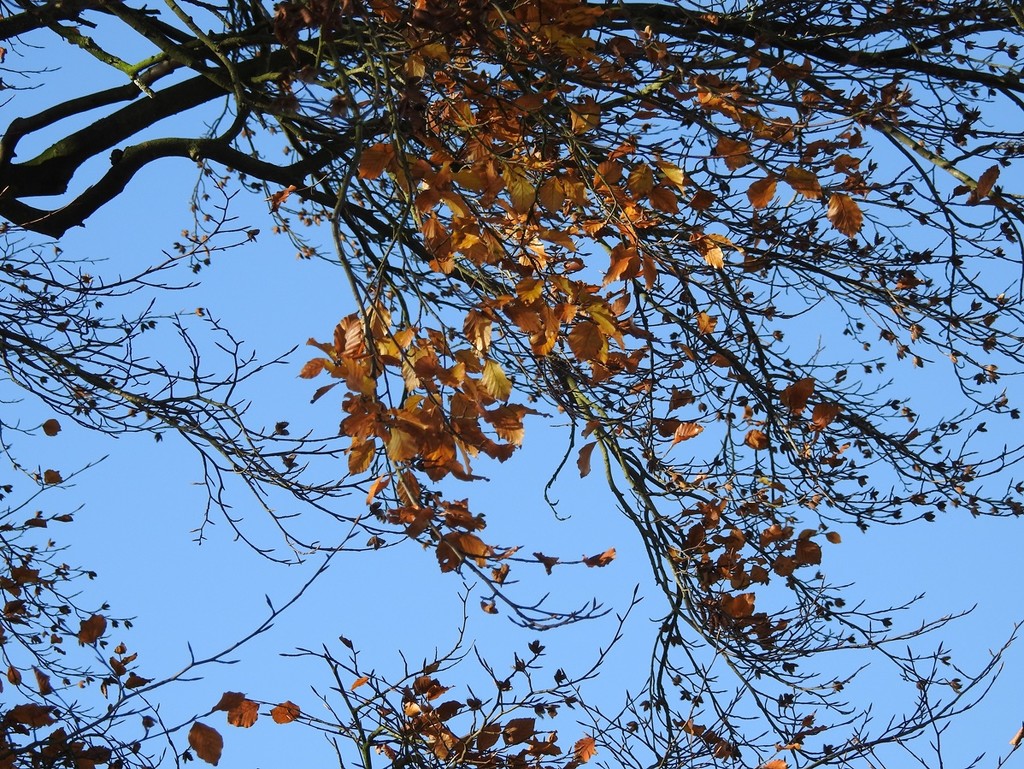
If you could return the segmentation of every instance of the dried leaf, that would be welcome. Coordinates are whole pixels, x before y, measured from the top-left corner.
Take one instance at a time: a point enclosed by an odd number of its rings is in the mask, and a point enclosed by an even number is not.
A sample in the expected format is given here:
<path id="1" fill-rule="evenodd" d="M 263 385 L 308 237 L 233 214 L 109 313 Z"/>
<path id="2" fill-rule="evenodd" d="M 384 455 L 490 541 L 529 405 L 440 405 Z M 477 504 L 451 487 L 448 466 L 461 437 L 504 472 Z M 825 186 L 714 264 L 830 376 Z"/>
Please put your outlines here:
<path id="1" fill-rule="evenodd" d="M 4 714 L 4 720 L 24 725 L 31 728 L 39 728 L 53 724 L 56 720 L 53 715 L 55 708 L 31 703 L 24 703 L 11 708 Z"/>
<path id="2" fill-rule="evenodd" d="M 390 475 L 382 475 L 373 481 L 369 488 L 366 499 L 366 503 L 370 504 L 380 491 L 387 487 L 390 482 Z"/>
<path id="3" fill-rule="evenodd" d="M 804 197 L 808 199 L 816 200 L 822 198 L 822 190 L 815 172 L 790 165 L 784 172 L 784 179 L 791 188 Z"/>
<path id="4" fill-rule="evenodd" d="M 587 476 L 591 470 L 591 456 L 596 445 L 596 442 L 590 442 L 582 447 L 579 452 L 577 463 L 581 478 Z"/>
<path id="5" fill-rule="evenodd" d="M 63 482 L 61 474 L 58 470 L 48 469 L 43 472 L 43 480 L 44 484 L 51 485 L 59 484 Z"/>
<path id="6" fill-rule="evenodd" d="M 842 409 L 839 404 L 828 402 L 823 402 L 815 405 L 812 414 L 812 429 L 819 431 L 826 429 L 836 418 Z"/>
<path id="7" fill-rule="evenodd" d="M 583 558 L 583 563 L 588 567 L 602 567 L 606 566 L 612 562 L 616 556 L 616 550 L 613 546 L 602 553 L 592 556 Z"/>
<path id="8" fill-rule="evenodd" d="M 967 201 L 968 205 L 976 205 L 989 195 L 1000 173 L 999 165 L 993 165 L 984 172 L 979 178 L 976 187 L 972 191 Z"/>
<path id="9" fill-rule="evenodd" d="M 681 422 L 675 430 L 673 436 L 672 447 L 680 442 L 694 438 L 702 432 L 704 428 L 700 424 L 692 422 Z"/>
<path id="10" fill-rule="evenodd" d="M 233 692 L 229 691 L 223 693 L 219 701 L 213 708 L 214 711 L 220 711 L 229 712 L 239 706 L 246 699 L 245 694 L 238 692 Z"/>
<path id="11" fill-rule="evenodd" d="M 230 725 L 243 728 L 248 728 L 252 726 L 258 718 L 258 704 L 251 700 L 245 699 L 235 707 L 229 710 L 227 716 L 227 720 Z"/>
<path id="12" fill-rule="evenodd" d="M 762 765 L 761 769 L 787 769 L 787 762 L 782 759 L 774 759 L 769 761 Z"/>
<path id="13" fill-rule="evenodd" d="M 365 684 L 370 680 L 369 676 L 361 676 L 352 683 L 350 687 L 350 691 L 354 691 Z"/>
<path id="14" fill-rule="evenodd" d="M 53 689 L 48 675 L 37 668 L 33 667 L 33 671 L 35 678 L 39 694 L 45 696 L 53 693 Z"/>
<path id="15" fill-rule="evenodd" d="M 776 192 L 777 182 L 775 177 L 770 176 L 763 179 L 753 182 L 747 192 L 747 195 L 754 209 L 761 209 L 769 205 Z"/>
<path id="16" fill-rule="evenodd" d="M 57 435 L 61 430 L 61 426 L 58 420 L 52 418 L 45 421 L 42 426 L 43 431 L 46 436 L 53 437 Z"/>
<path id="17" fill-rule="evenodd" d="M 272 213 L 273 212 L 277 212 L 280 206 L 284 204 L 293 192 L 298 188 L 293 184 L 270 195 L 267 199 L 270 203 Z"/>
<path id="18" fill-rule="evenodd" d="M 286 701 L 272 708 L 270 715 L 274 722 L 280 724 L 285 724 L 294 721 L 300 717 L 301 713 L 299 707 L 290 701 Z"/>
<path id="19" fill-rule="evenodd" d="M 728 170 L 736 170 L 743 167 L 751 162 L 749 155 L 750 145 L 744 141 L 732 139 L 722 135 L 718 140 L 716 147 L 715 154 L 723 159 Z"/>
<path id="20" fill-rule="evenodd" d="M 535 733 L 535 718 L 518 718 L 508 721 L 502 731 L 502 735 L 505 745 L 512 745 L 527 741 L 533 737 Z"/>
<path id="21" fill-rule="evenodd" d="M 216 730 L 197 721 L 192 726 L 188 735 L 189 744 L 199 758 L 206 762 L 216 766 L 220 759 L 223 748 L 223 738 Z"/>
<path id="22" fill-rule="evenodd" d="M 828 205 L 827 218 L 838 231 L 848 237 L 853 237 L 861 230 L 863 223 L 863 215 L 857 203 L 849 196 L 839 193 L 833 193 L 830 197 Z"/>
<path id="23" fill-rule="evenodd" d="M 747 446 L 756 450 L 763 450 L 769 448 L 770 444 L 768 437 L 761 431 L 757 430 L 751 430 L 746 436 L 744 441 Z"/>
<path id="24" fill-rule="evenodd" d="M 815 379 L 808 377 L 797 381 L 783 389 L 780 398 L 783 405 L 789 408 L 793 414 L 800 414 L 806 408 L 807 402 L 813 393 L 815 388 Z"/>
<path id="25" fill-rule="evenodd" d="M 484 366 L 481 378 L 481 384 L 484 390 L 495 399 L 505 401 L 511 393 L 511 384 L 502 368 L 496 361 L 488 360 Z"/>
<path id="26" fill-rule="evenodd" d="M 573 749 L 574 759 L 580 763 L 587 763 L 597 752 L 595 741 L 593 737 L 589 736 L 585 736 L 576 742 Z"/>
<path id="27" fill-rule="evenodd" d="M 359 178 L 371 180 L 379 177 L 394 157 L 395 153 L 393 144 L 378 143 L 362 150 L 359 157 L 359 167 L 358 174 Z"/>
<path id="28" fill-rule="evenodd" d="M 107 625 L 107 621 L 102 615 L 93 615 L 89 619 L 80 621 L 80 629 L 77 635 L 80 645 L 85 645 L 94 643 L 104 634 Z"/>
<path id="29" fill-rule="evenodd" d="M 316 377 L 323 371 L 326 361 L 322 358 L 315 358 L 307 362 L 302 368 L 299 373 L 299 377 L 309 379 Z"/>

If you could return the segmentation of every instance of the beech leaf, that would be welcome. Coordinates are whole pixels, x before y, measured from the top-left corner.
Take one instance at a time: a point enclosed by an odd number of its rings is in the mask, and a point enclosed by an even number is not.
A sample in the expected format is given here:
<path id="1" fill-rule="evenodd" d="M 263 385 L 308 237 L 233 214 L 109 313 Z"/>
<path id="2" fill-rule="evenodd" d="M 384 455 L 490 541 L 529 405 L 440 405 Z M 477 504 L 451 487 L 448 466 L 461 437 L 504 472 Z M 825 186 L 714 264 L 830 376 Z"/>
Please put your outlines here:
<path id="1" fill-rule="evenodd" d="M 285 724 L 294 721 L 300 717 L 301 713 L 300 708 L 291 701 L 286 701 L 272 708 L 270 715 L 273 721 L 279 724 Z"/>
<path id="2" fill-rule="evenodd" d="M 863 222 L 863 215 L 857 203 L 849 196 L 839 193 L 834 193 L 830 196 L 827 213 L 827 218 L 838 231 L 848 237 L 853 237 L 861 230 Z"/>
<path id="3" fill-rule="evenodd" d="M 190 729 L 188 736 L 189 744 L 199 758 L 212 765 L 217 766 L 223 750 L 223 738 L 216 730 L 199 722 L 195 722 Z"/>

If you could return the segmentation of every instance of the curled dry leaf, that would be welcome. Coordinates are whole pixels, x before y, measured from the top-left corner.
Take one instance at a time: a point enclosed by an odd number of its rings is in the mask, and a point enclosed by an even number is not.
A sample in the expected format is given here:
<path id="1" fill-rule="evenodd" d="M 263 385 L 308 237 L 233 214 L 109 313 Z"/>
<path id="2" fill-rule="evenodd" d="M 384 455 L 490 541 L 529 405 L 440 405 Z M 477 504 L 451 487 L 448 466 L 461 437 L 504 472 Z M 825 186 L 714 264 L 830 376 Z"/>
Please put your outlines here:
<path id="1" fill-rule="evenodd" d="M 77 636 L 80 644 L 83 645 L 91 644 L 97 641 L 105 632 L 107 625 L 106 619 L 100 615 L 94 615 L 87 619 L 81 621 L 79 632 Z"/>
<path id="2" fill-rule="evenodd" d="M 583 563 L 589 567 L 604 567 L 613 561 L 616 556 L 616 550 L 614 547 L 608 549 L 602 553 L 592 556 L 583 558 Z"/>

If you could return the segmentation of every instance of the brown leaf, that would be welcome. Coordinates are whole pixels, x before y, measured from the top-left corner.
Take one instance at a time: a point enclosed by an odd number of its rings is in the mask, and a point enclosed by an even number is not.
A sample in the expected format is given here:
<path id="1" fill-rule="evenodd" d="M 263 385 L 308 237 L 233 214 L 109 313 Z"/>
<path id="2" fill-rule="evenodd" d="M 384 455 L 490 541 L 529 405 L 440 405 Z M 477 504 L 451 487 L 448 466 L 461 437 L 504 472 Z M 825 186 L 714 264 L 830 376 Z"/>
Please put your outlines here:
<path id="1" fill-rule="evenodd" d="M 55 719 L 53 715 L 54 709 L 50 707 L 31 703 L 15 705 L 6 712 L 3 720 L 25 725 L 31 728 L 39 728 L 55 723 Z"/>
<path id="2" fill-rule="evenodd" d="M 223 748 L 223 738 L 216 730 L 197 721 L 192 726 L 188 735 L 189 744 L 199 758 L 206 762 L 216 766 L 220 759 Z"/>
<path id="3" fill-rule="evenodd" d="M 838 231 L 848 237 L 853 237 L 861 230 L 863 223 L 863 215 L 857 203 L 849 196 L 839 193 L 833 193 L 830 197 L 827 212 L 827 218 Z"/>
<path id="4" fill-rule="evenodd" d="M 302 368 L 299 373 L 299 377 L 309 379 L 316 377 L 324 370 L 326 360 L 322 358 L 315 358 L 307 362 Z"/>
<path id="5" fill-rule="evenodd" d="M 230 725 L 243 728 L 248 728 L 252 726 L 258 718 L 258 704 L 251 700 L 245 699 L 227 712 L 227 720 Z"/>
<path id="6" fill-rule="evenodd" d="M 43 482 L 48 485 L 53 485 L 62 483 L 63 481 L 61 474 L 58 470 L 48 469 L 43 472 Z"/>
<path id="7" fill-rule="evenodd" d="M 45 421 L 42 426 L 44 434 L 50 437 L 56 436 L 60 432 L 61 428 L 60 423 L 55 419 L 52 418 Z"/>
<path id="8" fill-rule="evenodd" d="M 484 565 L 487 559 L 494 552 L 481 539 L 472 534 L 460 532 L 450 532 L 443 537 L 436 549 L 436 555 L 442 572 L 456 571 L 466 557 L 475 559 L 478 565 Z"/>
<path id="9" fill-rule="evenodd" d="M 780 399 L 783 405 L 788 407 L 793 414 L 799 414 L 806 408 L 807 402 L 814 391 L 815 385 L 815 381 L 812 377 L 807 377 L 791 384 L 785 388 L 781 393 Z"/>
<path id="10" fill-rule="evenodd" d="M 20 671 L 12 665 L 10 665 L 7 670 L 6 676 L 8 681 L 13 685 L 16 686 L 20 685 L 22 681 L 22 676 Z"/>
<path id="11" fill-rule="evenodd" d="M 585 736 L 575 743 L 573 751 L 575 760 L 581 763 L 587 763 L 597 752 L 594 738 L 590 736 Z"/>
<path id="12" fill-rule="evenodd" d="M 274 193 L 267 198 L 270 203 L 272 213 L 273 212 L 277 212 L 280 206 L 284 204 L 293 192 L 297 189 L 296 185 L 289 185 L 289 186 Z"/>
<path id="13" fill-rule="evenodd" d="M 826 429 L 835 419 L 841 411 L 841 406 L 835 403 L 827 402 L 823 402 L 815 405 L 812 413 L 812 429 L 819 431 Z"/>
<path id="14" fill-rule="evenodd" d="M 747 192 L 747 195 L 754 209 L 761 209 L 767 206 L 774 197 L 777 185 L 776 177 L 769 176 L 763 179 L 753 182 Z"/>
<path id="15" fill-rule="evenodd" d="M 768 437 L 762 432 L 758 430 L 751 430 L 746 436 L 744 441 L 746 445 L 756 450 L 763 450 L 768 448 L 770 444 Z"/>
<path id="16" fill-rule="evenodd" d="M 502 731 L 502 736 L 506 745 L 516 744 L 527 741 L 535 735 L 535 718 L 519 718 L 508 721 Z"/>
<path id="17" fill-rule="evenodd" d="M 774 759 L 769 761 L 762 765 L 761 769 L 787 769 L 787 762 L 783 759 Z"/>
<path id="18" fill-rule="evenodd" d="M 223 693 L 221 698 L 213 708 L 214 711 L 220 711 L 229 712 L 239 706 L 246 699 L 245 694 L 238 692 L 233 692 L 229 691 Z"/>
<path id="19" fill-rule="evenodd" d="M 591 457 L 597 441 L 586 444 L 582 447 L 579 452 L 577 463 L 581 478 L 585 477 L 591 472 Z"/>
<path id="20" fill-rule="evenodd" d="M 359 165 L 358 174 L 359 178 L 371 180 L 379 177 L 395 155 L 394 146 L 390 144 L 378 143 L 362 150 L 359 156 Z"/>
<path id="21" fill-rule="evenodd" d="M 834 544 L 838 544 L 842 542 L 841 535 L 837 532 L 831 531 L 826 534 L 826 538 L 830 543 Z"/>
<path id="22" fill-rule="evenodd" d="M 784 172 L 784 178 L 787 183 L 792 189 L 804 197 L 809 199 L 816 200 L 822 198 L 822 190 L 815 172 L 790 165 Z"/>
<path id="23" fill-rule="evenodd" d="M 270 714 L 275 723 L 284 724 L 294 721 L 300 717 L 301 713 L 299 707 L 290 701 L 285 701 L 272 709 Z"/>
<path id="24" fill-rule="evenodd" d="M 588 567 L 604 567 L 613 561 L 616 556 L 616 550 L 614 547 L 608 549 L 602 553 L 592 556 L 583 558 L 583 563 Z"/>
<path id="25" fill-rule="evenodd" d="M 133 672 L 130 672 L 126 680 L 124 686 L 129 689 L 133 689 L 142 687 L 149 683 L 152 679 L 148 679 L 140 676 Z"/>
<path id="26" fill-rule="evenodd" d="M 532 553 L 538 561 L 544 565 L 547 574 L 551 575 L 553 566 L 559 562 L 559 558 L 555 557 L 547 556 L 540 552 Z"/>
<path id="27" fill-rule="evenodd" d="M 106 619 L 100 615 L 93 615 L 89 619 L 80 621 L 80 629 L 77 637 L 81 645 L 91 644 L 97 641 L 104 633 L 106 629 L 107 623 Z"/>
<path id="28" fill-rule="evenodd" d="M 797 542 L 795 555 L 795 559 L 798 565 L 816 565 L 821 563 L 822 553 L 820 546 L 815 542 L 808 538 L 800 538 Z"/>
<path id="29" fill-rule="evenodd" d="M 390 482 L 390 475 L 382 475 L 373 481 L 369 488 L 366 499 L 367 504 L 371 503 L 378 493 L 388 486 Z"/>
<path id="30" fill-rule="evenodd" d="M 33 667 L 33 671 L 35 678 L 39 694 L 45 696 L 53 693 L 53 689 L 51 685 L 49 676 L 37 668 Z"/>
<path id="31" fill-rule="evenodd" d="M 746 593 L 734 596 L 726 594 L 722 596 L 721 603 L 722 610 L 729 616 L 735 619 L 740 619 L 749 617 L 753 614 L 755 598 L 753 593 Z"/>
<path id="32" fill-rule="evenodd" d="M 971 193 L 967 202 L 968 205 L 976 205 L 990 194 L 994 184 L 999 177 L 1000 171 L 998 165 L 993 165 L 984 172 L 979 178 L 976 187 Z"/>

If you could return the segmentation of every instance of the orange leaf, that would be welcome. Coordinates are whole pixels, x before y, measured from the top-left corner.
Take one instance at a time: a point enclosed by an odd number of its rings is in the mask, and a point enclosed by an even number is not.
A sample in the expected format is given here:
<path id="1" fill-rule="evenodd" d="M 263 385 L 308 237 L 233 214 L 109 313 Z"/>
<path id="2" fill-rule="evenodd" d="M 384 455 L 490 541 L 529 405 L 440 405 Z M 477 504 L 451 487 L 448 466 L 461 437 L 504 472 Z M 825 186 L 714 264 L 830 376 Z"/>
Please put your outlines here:
<path id="1" fill-rule="evenodd" d="M 583 563 L 588 567 L 604 567 L 613 561 L 616 556 L 616 550 L 614 547 L 608 549 L 602 553 L 592 556 L 583 558 Z"/>
<path id="2" fill-rule="evenodd" d="M 681 422 L 674 432 L 672 446 L 680 442 L 694 438 L 704 430 L 703 426 L 693 422 Z"/>
<path id="3" fill-rule="evenodd" d="M 784 178 L 787 183 L 795 191 L 804 197 L 813 200 L 822 198 L 822 190 L 816 174 L 814 172 L 791 165 L 784 171 Z"/>
<path id="4" fill-rule="evenodd" d="M 277 212 L 281 205 L 283 205 L 290 196 L 290 194 L 297 189 L 296 185 L 289 185 L 288 187 L 274 193 L 267 198 L 271 205 L 271 212 Z"/>
<path id="5" fill-rule="evenodd" d="M 775 194 L 777 183 L 775 177 L 767 177 L 753 183 L 747 191 L 747 195 L 754 209 L 760 209 L 766 207 L 771 201 Z"/>
<path id="6" fill-rule="evenodd" d="M 768 437 L 762 432 L 758 430 L 751 430 L 746 436 L 744 441 L 746 445 L 756 450 L 762 450 L 767 449 L 770 445 Z"/>
<path id="7" fill-rule="evenodd" d="M 52 418 L 45 421 L 42 426 L 44 434 L 50 437 L 56 436 L 60 432 L 61 428 L 60 423 L 55 419 Z"/>
<path id="8" fill-rule="evenodd" d="M 254 724 L 258 717 L 258 704 L 251 700 L 245 699 L 234 708 L 229 711 L 227 715 L 227 721 L 231 725 L 243 728 L 249 728 Z"/>
<path id="9" fill-rule="evenodd" d="M 436 555 L 442 572 L 456 571 L 466 557 L 475 559 L 478 565 L 484 565 L 487 559 L 494 552 L 481 539 L 472 534 L 460 532 L 450 532 L 443 537 L 436 549 Z"/>
<path id="10" fill-rule="evenodd" d="M 848 237 L 853 237 L 861 230 L 863 222 L 863 215 L 857 203 L 849 196 L 839 193 L 834 193 L 830 196 L 827 213 L 827 218 L 839 232 Z"/>
<path id="11" fill-rule="evenodd" d="M 290 723 L 300 717 L 301 713 L 299 707 L 290 701 L 285 701 L 272 709 L 270 714 L 275 723 L 282 724 Z"/>
<path id="12" fill-rule="evenodd" d="M 352 683 L 350 687 L 350 691 L 353 691 L 361 686 L 365 684 L 370 680 L 368 676 L 361 676 Z"/>
<path id="13" fill-rule="evenodd" d="M 591 470 L 591 456 L 597 442 L 590 442 L 580 449 L 577 462 L 581 478 L 587 476 Z"/>
<path id="14" fill-rule="evenodd" d="M 590 736 L 585 736 L 576 742 L 573 750 L 575 760 L 581 763 L 587 763 L 597 752 L 594 738 Z"/>
<path id="15" fill-rule="evenodd" d="M 216 730 L 201 723 L 197 722 L 192 725 L 188 735 L 189 744 L 200 759 L 215 766 L 218 764 L 223 750 L 223 738 Z"/>
<path id="16" fill-rule="evenodd" d="M 782 759 L 774 759 L 769 761 L 762 765 L 761 769 L 787 769 L 787 762 Z"/>
<path id="17" fill-rule="evenodd" d="M 793 414 L 799 414 L 806 408 L 807 402 L 814 391 L 815 385 L 815 379 L 808 377 L 797 381 L 783 389 L 780 398 L 783 405 L 789 408 Z"/>
<path id="18" fill-rule="evenodd" d="M 376 179 L 381 175 L 386 167 L 394 157 L 394 148 L 392 144 L 379 143 L 364 149 L 360 153 L 358 177 L 364 179 Z"/>
<path id="19" fill-rule="evenodd" d="M 321 358 L 316 358 L 307 362 L 300 371 L 299 377 L 309 379 L 316 377 L 322 372 L 325 366 L 325 359 Z"/>
<path id="20" fill-rule="evenodd" d="M 88 619 L 80 622 L 80 629 L 77 637 L 81 645 L 91 644 L 98 640 L 104 633 L 106 629 L 107 623 L 106 619 L 100 615 L 94 615 Z"/>
<path id="21" fill-rule="evenodd" d="M 379 492 L 385 488 L 390 482 L 390 475 L 382 475 L 375 480 L 371 485 L 368 491 L 366 499 L 367 504 L 370 504 Z"/>
<path id="22" fill-rule="evenodd" d="M 746 593 L 735 596 L 726 594 L 722 596 L 721 602 L 722 610 L 729 616 L 735 619 L 740 619 L 748 617 L 753 614 L 755 598 L 753 593 Z"/>

